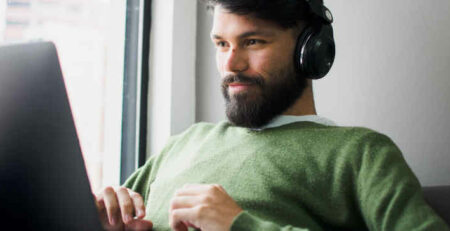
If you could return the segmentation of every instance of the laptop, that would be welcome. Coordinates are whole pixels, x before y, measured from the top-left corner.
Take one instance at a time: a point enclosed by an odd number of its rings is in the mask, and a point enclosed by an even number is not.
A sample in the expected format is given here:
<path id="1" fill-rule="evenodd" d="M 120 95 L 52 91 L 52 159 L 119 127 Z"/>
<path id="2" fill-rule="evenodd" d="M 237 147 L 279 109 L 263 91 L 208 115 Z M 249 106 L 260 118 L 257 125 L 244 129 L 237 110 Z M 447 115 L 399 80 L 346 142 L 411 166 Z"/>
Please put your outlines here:
<path id="1" fill-rule="evenodd" d="M 5 230 L 73 230 L 82 231 L 102 229 L 87 175 L 61 71 L 55 46 L 49 42 L 19 44 L 0 47 L 0 223 Z"/>

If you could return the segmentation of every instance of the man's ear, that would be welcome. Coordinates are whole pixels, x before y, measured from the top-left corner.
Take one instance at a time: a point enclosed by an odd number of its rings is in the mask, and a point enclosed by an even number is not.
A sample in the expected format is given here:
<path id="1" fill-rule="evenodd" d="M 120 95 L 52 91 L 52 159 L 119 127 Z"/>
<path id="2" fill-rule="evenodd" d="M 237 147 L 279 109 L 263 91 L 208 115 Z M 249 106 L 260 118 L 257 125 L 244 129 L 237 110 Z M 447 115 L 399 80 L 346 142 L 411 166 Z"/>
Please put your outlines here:
<path id="1" fill-rule="evenodd" d="M 293 27 L 292 31 L 294 39 L 297 40 L 297 39 L 306 27 L 307 26 L 307 22 L 305 21 L 298 21 L 296 25 Z"/>

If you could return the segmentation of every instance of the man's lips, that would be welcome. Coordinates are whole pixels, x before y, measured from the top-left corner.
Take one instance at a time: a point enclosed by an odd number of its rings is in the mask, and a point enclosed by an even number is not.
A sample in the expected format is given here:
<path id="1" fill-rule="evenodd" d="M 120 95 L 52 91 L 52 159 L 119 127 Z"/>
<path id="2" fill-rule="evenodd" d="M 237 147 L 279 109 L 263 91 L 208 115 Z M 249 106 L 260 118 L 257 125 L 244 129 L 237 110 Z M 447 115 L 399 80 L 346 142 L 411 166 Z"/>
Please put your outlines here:
<path id="1" fill-rule="evenodd" d="M 249 86 L 252 84 L 246 83 L 230 83 L 229 85 L 230 87 L 245 86 Z"/>
<path id="2" fill-rule="evenodd" d="M 229 86 L 230 91 L 235 92 L 245 90 L 253 85 L 249 83 L 230 83 Z"/>

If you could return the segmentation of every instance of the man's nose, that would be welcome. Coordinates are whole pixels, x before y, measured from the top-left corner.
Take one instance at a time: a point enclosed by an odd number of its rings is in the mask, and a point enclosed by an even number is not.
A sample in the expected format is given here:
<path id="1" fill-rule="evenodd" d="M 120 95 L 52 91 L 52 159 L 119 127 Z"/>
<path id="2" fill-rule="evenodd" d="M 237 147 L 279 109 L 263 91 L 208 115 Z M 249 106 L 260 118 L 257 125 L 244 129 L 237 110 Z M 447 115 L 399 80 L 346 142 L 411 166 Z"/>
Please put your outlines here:
<path id="1" fill-rule="evenodd" d="M 248 69 L 248 58 L 245 53 L 237 48 L 234 48 L 229 50 L 226 56 L 225 64 L 225 71 L 231 73 L 239 73 L 244 71 Z"/>

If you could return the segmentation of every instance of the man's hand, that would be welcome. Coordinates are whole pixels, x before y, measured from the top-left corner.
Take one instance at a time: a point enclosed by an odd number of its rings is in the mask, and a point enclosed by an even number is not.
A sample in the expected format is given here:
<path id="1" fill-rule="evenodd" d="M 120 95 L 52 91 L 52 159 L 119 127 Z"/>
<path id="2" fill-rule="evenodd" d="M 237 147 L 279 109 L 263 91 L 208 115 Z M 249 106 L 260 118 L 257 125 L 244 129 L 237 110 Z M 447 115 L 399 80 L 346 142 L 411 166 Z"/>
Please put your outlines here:
<path id="1" fill-rule="evenodd" d="M 132 230 L 151 230 L 153 223 L 143 219 L 145 215 L 145 206 L 141 195 L 124 187 L 112 188 L 114 187 L 106 187 L 99 193 L 95 195 L 96 199 L 96 203 L 102 225 L 104 229 L 113 231 Z"/>
<path id="2" fill-rule="evenodd" d="M 182 188 L 176 191 L 175 196 L 171 199 L 169 214 L 169 223 L 172 229 L 176 231 L 187 231 L 189 226 L 204 231 L 229 231 L 233 220 L 242 210 L 220 185 L 186 185 Z"/>

